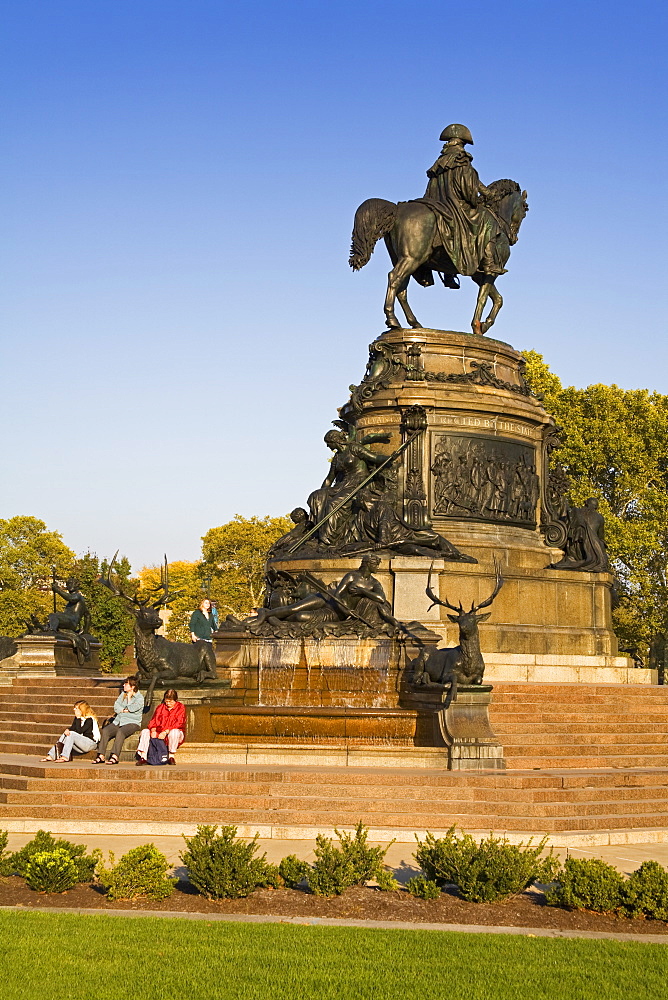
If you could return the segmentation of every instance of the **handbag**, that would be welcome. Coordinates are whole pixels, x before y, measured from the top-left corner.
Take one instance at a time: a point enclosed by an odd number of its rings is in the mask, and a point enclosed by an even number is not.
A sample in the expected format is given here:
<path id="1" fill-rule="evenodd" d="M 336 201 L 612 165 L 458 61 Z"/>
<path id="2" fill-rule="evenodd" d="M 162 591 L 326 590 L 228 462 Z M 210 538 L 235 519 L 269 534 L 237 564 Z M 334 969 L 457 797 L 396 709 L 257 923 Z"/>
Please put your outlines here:
<path id="1" fill-rule="evenodd" d="M 147 754 L 147 763 L 154 766 L 167 765 L 169 757 L 169 752 L 166 744 L 163 740 L 156 737 L 151 737 L 149 743 Z"/>

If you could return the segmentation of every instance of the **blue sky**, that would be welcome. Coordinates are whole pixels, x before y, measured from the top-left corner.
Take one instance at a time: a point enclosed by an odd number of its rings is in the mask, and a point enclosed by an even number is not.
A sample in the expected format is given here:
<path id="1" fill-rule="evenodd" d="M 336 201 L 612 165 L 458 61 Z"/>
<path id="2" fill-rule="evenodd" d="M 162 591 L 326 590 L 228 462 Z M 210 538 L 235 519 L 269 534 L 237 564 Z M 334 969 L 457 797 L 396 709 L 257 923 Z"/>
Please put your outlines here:
<path id="1" fill-rule="evenodd" d="M 347 258 L 354 210 L 367 196 L 403 200 L 421 195 L 445 124 L 461 120 L 472 129 L 474 161 L 484 182 L 511 176 L 529 191 L 530 211 L 500 287 L 506 302 L 493 333 L 521 349 L 537 348 L 567 383 L 611 382 L 668 393 L 667 270 L 666 7 L 664 3 L 529 2 L 297 2 L 240 4 L 197 0 L 0 1 L 2 284 L 0 291 L 3 372 L 0 516 L 39 515 L 77 551 L 126 552 L 136 568 L 161 559 L 198 558 L 201 534 L 237 513 L 280 514 L 301 503 L 326 474 L 328 453 L 321 439 L 366 363 L 367 346 L 383 329 L 382 301 L 388 266 L 382 246 L 360 274 L 349 272 Z M 425 326 L 468 330 L 474 303 L 474 285 L 465 279 L 459 292 L 412 287 L 411 303 Z"/>

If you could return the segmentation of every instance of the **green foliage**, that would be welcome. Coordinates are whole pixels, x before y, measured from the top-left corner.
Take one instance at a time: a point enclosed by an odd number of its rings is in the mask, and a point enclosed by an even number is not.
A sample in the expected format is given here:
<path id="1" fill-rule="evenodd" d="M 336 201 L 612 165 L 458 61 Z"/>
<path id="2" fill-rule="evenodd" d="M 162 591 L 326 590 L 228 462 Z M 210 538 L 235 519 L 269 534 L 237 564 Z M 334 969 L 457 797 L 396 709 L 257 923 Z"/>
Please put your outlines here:
<path id="1" fill-rule="evenodd" d="M 85 845 L 78 845 L 63 839 L 54 839 L 50 832 L 38 830 L 34 838 L 19 850 L 10 855 L 7 861 L 7 867 L 11 872 L 25 877 L 28 864 L 35 854 L 44 852 L 65 851 L 72 859 L 77 869 L 79 882 L 91 882 L 95 873 L 95 869 L 101 857 L 101 852 L 97 849 L 87 856 Z"/>
<path id="2" fill-rule="evenodd" d="M 375 881 L 378 887 L 382 891 L 396 891 L 401 888 L 400 884 L 396 879 L 390 870 L 383 868 L 376 873 L 375 877 Z"/>
<path id="3" fill-rule="evenodd" d="M 620 604 L 613 612 L 614 626 L 623 646 L 646 650 L 654 636 L 668 634 L 668 434 L 668 396 L 643 390 L 624 390 L 615 385 L 592 385 L 584 389 L 564 387 L 537 352 L 529 351 L 523 353 L 527 360 L 526 379 L 535 390 L 544 392 L 544 405 L 562 429 L 563 447 L 553 453 L 553 461 L 562 465 L 571 482 L 568 497 L 573 505 L 580 507 L 589 496 L 597 497 L 605 521 L 606 541 L 613 565 L 622 587 Z"/>
<path id="4" fill-rule="evenodd" d="M 438 839 L 428 832 L 423 843 L 417 837 L 418 849 L 414 855 L 427 877 L 441 886 L 455 885 L 463 899 L 472 902 L 491 902 L 505 900 L 521 892 L 535 882 L 551 882 L 559 866 L 559 861 L 551 855 L 542 857 L 547 837 L 542 839 L 534 848 L 530 839 L 527 844 L 512 845 L 504 838 L 497 838 L 492 834 L 478 843 L 469 833 L 458 837 L 454 826 L 447 831 L 445 838 Z"/>
<path id="5" fill-rule="evenodd" d="M 109 899 L 133 899 L 141 897 L 157 900 L 163 900 L 171 895 L 178 880 L 167 876 L 170 866 L 165 856 L 150 842 L 137 847 L 124 854 L 116 865 L 114 853 L 109 852 L 109 870 L 99 863 L 97 871 L 100 884 L 106 889 Z"/>
<path id="6" fill-rule="evenodd" d="M 211 596 L 217 600 L 222 619 L 229 613 L 246 616 L 253 608 L 262 605 L 264 590 L 264 566 L 269 548 L 279 538 L 295 526 L 287 517 L 256 517 L 246 518 L 236 514 L 233 520 L 223 525 L 209 530 L 202 539 L 203 563 L 201 569 L 202 575 L 212 574 Z"/>
<path id="7" fill-rule="evenodd" d="M 38 892 L 51 893 L 60 893 L 72 889 L 79 881 L 77 865 L 68 851 L 59 848 L 51 851 L 39 851 L 32 855 L 25 868 L 25 875 L 26 881 L 30 888 Z"/>
<path id="8" fill-rule="evenodd" d="M 0 830 L 0 877 L 11 875 L 12 871 L 10 861 L 10 855 L 7 850 L 8 838 L 8 831 L 4 830 Z"/>
<path id="9" fill-rule="evenodd" d="M 295 854 L 286 856 L 282 859 L 278 867 L 280 875 L 287 887 L 292 888 L 297 886 L 306 879 L 311 867 L 308 862 L 298 859 Z"/>
<path id="10" fill-rule="evenodd" d="M 640 867 L 632 874 L 624 885 L 623 900 L 624 910 L 629 917 L 636 917 L 643 916 L 647 918 L 668 921 L 668 871 L 655 861 L 650 860 L 642 863 Z"/>
<path id="11" fill-rule="evenodd" d="M 428 879 L 421 875 L 409 879 L 406 884 L 406 888 L 410 894 L 418 898 L 427 900 L 440 898 L 441 893 L 441 889 L 436 881 Z"/>
<path id="12" fill-rule="evenodd" d="M 273 864 L 266 864 L 265 877 L 262 885 L 276 889 L 285 887 L 285 882 L 280 873 L 279 865 Z"/>
<path id="13" fill-rule="evenodd" d="M 357 874 L 351 859 L 333 845 L 333 841 L 323 835 L 318 835 L 316 839 L 315 862 L 308 874 L 308 886 L 313 894 L 323 896 L 341 895 L 346 889 L 358 884 Z"/>
<path id="14" fill-rule="evenodd" d="M 100 562 L 97 556 L 89 552 L 74 562 L 73 573 L 79 579 L 81 588 L 89 608 L 91 619 L 91 631 L 102 643 L 100 658 L 102 669 L 107 672 L 126 672 L 132 669 L 132 660 L 126 653 L 127 647 L 132 647 L 134 639 L 133 619 L 123 601 L 114 596 L 108 589 L 98 582 L 98 578 L 108 571 L 107 561 Z M 132 593 L 137 585 L 130 585 L 131 566 L 126 557 L 122 557 L 114 563 L 114 573 L 120 586 L 124 591 Z"/>
<path id="15" fill-rule="evenodd" d="M 314 894 L 326 896 L 340 895 L 347 888 L 357 885 L 361 885 L 370 880 L 385 879 L 384 858 L 393 841 L 384 848 L 378 847 L 369 847 L 367 843 L 368 830 L 360 821 L 353 834 L 335 830 L 340 845 L 337 849 L 330 838 L 320 835 L 316 838 L 315 861 L 307 876 L 309 888 Z"/>
<path id="16" fill-rule="evenodd" d="M 0 635 L 6 635 L 16 637 L 24 633 L 33 614 L 42 622 L 52 610 L 52 597 L 43 590 L 30 589 L 28 590 L 0 590 Z"/>
<path id="17" fill-rule="evenodd" d="M 395 842 L 394 838 L 385 848 L 379 847 L 370 847 L 367 842 L 368 830 L 360 821 L 356 827 L 354 833 L 342 832 L 335 828 L 335 832 L 339 840 L 343 854 L 351 861 L 359 883 L 360 884 L 372 879 L 377 879 L 378 874 L 383 870 L 383 861 L 389 847 Z"/>
<path id="18" fill-rule="evenodd" d="M 209 899 L 246 897 L 261 885 L 273 884 L 274 873 L 272 869 L 276 867 L 266 864 L 266 854 L 256 857 L 258 835 L 248 842 L 236 838 L 237 828 L 233 826 L 221 826 L 219 835 L 217 826 L 200 825 L 197 829 L 196 835 L 191 838 L 184 837 L 187 849 L 180 856 L 187 869 L 190 882 L 205 896 Z"/>
<path id="19" fill-rule="evenodd" d="M 48 530 L 44 521 L 31 516 L 15 516 L 8 519 L 0 519 L 0 590 L 23 591 L 48 586 L 54 565 L 59 576 L 64 577 L 69 571 L 74 561 L 74 554 L 63 542 L 60 533 Z"/>
<path id="20" fill-rule="evenodd" d="M 584 909 L 599 912 L 617 912 L 623 904 L 625 893 L 624 878 L 615 868 L 599 859 L 577 859 L 567 857 L 563 869 L 558 875 L 556 885 L 546 892 L 546 900 L 549 905 L 557 905 L 573 909 Z"/>

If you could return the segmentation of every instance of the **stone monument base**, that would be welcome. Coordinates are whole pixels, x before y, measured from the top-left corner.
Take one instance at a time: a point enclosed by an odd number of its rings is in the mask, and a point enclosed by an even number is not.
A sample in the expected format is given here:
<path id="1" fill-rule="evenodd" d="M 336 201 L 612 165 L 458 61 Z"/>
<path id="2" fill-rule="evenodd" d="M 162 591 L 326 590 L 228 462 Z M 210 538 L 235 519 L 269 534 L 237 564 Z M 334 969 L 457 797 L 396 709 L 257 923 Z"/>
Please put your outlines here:
<path id="1" fill-rule="evenodd" d="M 216 633 L 215 640 L 219 677 L 229 680 L 229 689 L 212 694 L 203 705 L 193 706 L 190 734 L 197 746 L 197 761 L 208 752 L 216 761 L 291 762 L 308 765 L 338 763 L 357 766 L 446 767 L 453 769 L 504 768 L 503 751 L 491 730 L 488 713 L 492 688 L 487 685 L 460 688 L 456 701 L 447 704 L 442 686 L 412 688 L 409 682 L 412 661 L 421 647 L 412 639 L 338 637 L 281 639 L 256 637 L 247 633 Z M 421 640 L 426 645 L 437 643 L 439 636 L 426 634 Z"/>
<path id="2" fill-rule="evenodd" d="M 35 635 L 23 636 L 15 640 L 18 648 L 15 654 L 0 661 L 0 685 L 9 685 L 14 677 L 80 676 L 94 677 L 101 673 L 99 655 L 102 644 L 96 640 L 90 642 L 91 656 L 82 666 L 79 661 L 71 643 L 68 639 L 52 635 Z"/>

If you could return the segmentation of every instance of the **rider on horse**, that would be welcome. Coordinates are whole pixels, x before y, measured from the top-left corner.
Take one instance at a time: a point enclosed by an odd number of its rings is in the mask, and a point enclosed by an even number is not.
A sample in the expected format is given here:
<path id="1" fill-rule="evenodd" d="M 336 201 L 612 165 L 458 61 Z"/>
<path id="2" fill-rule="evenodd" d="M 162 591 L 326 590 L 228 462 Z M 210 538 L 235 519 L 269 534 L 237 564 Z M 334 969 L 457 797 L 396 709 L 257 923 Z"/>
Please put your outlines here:
<path id="1" fill-rule="evenodd" d="M 497 238 L 502 235 L 502 223 L 484 202 L 491 192 L 480 180 L 477 172 L 472 165 L 472 156 L 463 146 L 474 143 L 469 128 L 460 124 L 451 124 L 442 132 L 440 139 L 446 142 L 438 159 L 427 172 L 429 179 L 424 198 L 416 200 L 428 206 L 436 215 L 440 240 L 459 274 L 472 275 L 479 271 L 495 276 L 506 272 L 497 250 Z"/>

